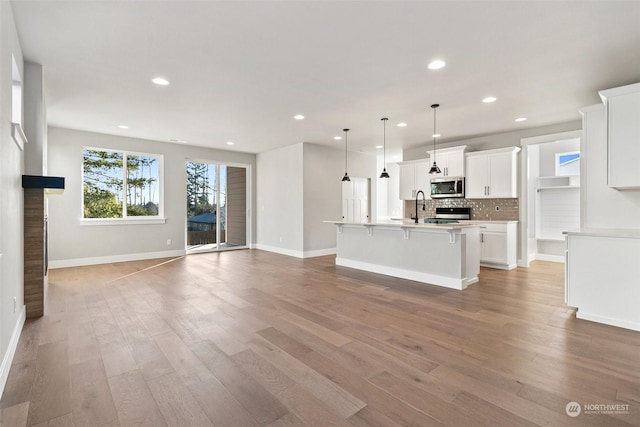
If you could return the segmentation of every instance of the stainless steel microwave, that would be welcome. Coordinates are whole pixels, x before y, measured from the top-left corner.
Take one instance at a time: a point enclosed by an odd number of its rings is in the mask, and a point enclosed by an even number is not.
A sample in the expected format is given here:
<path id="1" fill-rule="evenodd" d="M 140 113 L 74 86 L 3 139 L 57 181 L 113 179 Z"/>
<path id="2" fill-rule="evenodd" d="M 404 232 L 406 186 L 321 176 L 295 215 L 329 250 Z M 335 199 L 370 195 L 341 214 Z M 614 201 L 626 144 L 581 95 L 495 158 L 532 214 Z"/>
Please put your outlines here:
<path id="1" fill-rule="evenodd" d="M 430 180 L 431 186 L 430 194 L 432 199 L 439 198 L 463 198 L 465 193 L 465 181 L 464 177 L 442 177 L 440 178 L 433 178 Z"/>

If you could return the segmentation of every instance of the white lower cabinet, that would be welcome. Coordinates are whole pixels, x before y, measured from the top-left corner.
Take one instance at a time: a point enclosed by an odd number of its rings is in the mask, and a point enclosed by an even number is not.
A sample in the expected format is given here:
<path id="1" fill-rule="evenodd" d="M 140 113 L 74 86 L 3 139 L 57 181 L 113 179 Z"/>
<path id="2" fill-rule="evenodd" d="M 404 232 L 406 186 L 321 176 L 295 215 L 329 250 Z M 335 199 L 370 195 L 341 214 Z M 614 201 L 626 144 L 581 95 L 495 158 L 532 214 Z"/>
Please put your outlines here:
<path id="1" fill-rule="evenodd" d="M 480 242 L 481 247 L 480 254 L 480 263 L 482 266 L 509 270 L 517 267 L 517 221 L 498 223 L 493 222 L 489 223 L 479 223 L 480 229 Z"/>

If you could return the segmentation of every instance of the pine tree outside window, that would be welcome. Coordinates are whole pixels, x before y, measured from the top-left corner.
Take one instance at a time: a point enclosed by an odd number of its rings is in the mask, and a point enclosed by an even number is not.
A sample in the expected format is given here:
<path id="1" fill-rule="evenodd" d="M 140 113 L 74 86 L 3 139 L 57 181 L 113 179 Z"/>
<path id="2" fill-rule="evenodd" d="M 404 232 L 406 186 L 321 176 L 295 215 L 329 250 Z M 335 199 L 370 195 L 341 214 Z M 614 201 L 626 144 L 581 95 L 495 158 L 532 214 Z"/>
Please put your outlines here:
<path id="1" fill-rule="evenodd" d="M 84 148 L 83 153 L 83 219 L 118 219 L 147 218 L 158 218 L 163 216 L 162 193 L 162 156 L 158 155 L 90 148 Z"/>

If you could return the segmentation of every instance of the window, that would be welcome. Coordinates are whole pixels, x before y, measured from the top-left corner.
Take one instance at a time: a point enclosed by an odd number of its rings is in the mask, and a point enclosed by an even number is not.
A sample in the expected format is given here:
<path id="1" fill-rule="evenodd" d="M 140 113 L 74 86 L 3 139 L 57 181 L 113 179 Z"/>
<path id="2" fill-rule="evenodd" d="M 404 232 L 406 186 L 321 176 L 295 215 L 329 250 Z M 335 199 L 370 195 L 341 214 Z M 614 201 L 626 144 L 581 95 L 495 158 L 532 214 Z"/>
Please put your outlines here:
<path id="1" fill-rule="evenodd" d="M 157 218 L 163 216 L 163 209 L 161 197 L 162 191 L 162 156 L 147 154 L 88 148 L 83 150 L 83 219 L 125 219 L 135 217 L 153 217 Z"/>
<path id="2" fill-rule="evenodd" d="M 556 153 L 555 158 L 555 166 L 556 176 L 563 176 L 580 175 L 580 154 L 579 150 L 574 152 Z"/>

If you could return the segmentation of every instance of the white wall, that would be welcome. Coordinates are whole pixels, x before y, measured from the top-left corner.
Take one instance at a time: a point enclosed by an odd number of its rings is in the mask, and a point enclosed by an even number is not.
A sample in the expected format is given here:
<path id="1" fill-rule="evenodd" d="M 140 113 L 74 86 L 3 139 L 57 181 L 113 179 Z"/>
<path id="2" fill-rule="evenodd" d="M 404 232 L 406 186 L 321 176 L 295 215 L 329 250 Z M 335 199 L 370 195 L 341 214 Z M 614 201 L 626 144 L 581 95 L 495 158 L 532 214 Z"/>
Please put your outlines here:
<path id="1" fill-rule="evenodd" d="M 54 267 L 178 255 L 184 253 L 186 241 L 186 177 L 185 164 L 187 159 L 207 160 L 250 165 L 248 171 L 251 175 L 252 188 L 255 188 L 255 155 L 183 145 L 57 128 L 48 128 L 48 174 L 54 176 L 62 176 L 66 178 L 64 194 L 48 197 L 49 213 L 50 266 Z M 85 146 L 109 149 L 125 150 L 164 155 L 164 199 L 166 224 L 119 225 L 81 225 L 82 181 L 82 151 Z M 251 197 L 253 207 L 256 197 Z M 167 245 L 167 239 L 171 239 L 171 244 Z"/>
<path id="2" fill-rule="evenodd" d="M 574 140 L 566 140 L 547 143 L 539 144 L 540 156 L 539 163 L 540 161 L 540 176 L 546 177 L 547 176 L 555 176 L 556 171 L 555 168 L 555 155 L 558 153 L 562 153 L 580 151 L 581 147 L 579 138 Z"/>
<path id="3" fill-rule="evenodd" d="M 344 174 L 344 152 L 340 150 L 309 143 L 303 143 L 304 182 L 303 193 L 304 203 L 304 247 L 305 255 L 309 257 L 309 251 L 313 251 L 334 250 L 336 246 L 336 231 L 334 225 L 322 223 L 326 220 L 340 219 L 342 214 L 342 178 Z M 350 177 L 371 178 L 370 215 L 375 221 L 377 201 L 377 189 L 376 158 L 362 153 L 349 152 L 348 171 Z"/>
<path id="4" fill-rule="evenodd" d="M 301 143 L 257 154 L 258 181 L 257 212 L 258 219 L 257 248 L 298 257 L 307 257 L 335 253 L 336 242 L 335 227 L 322 221 L 340 219 L 342 210 L 341 203 L 342 184 L 341 180 L 344 175 L 344 151 L 309 143 Z M 372 216 L 375 219 L 376 193 L 376 157 L 349 151 L 348 174 L 353 177 L 372 178 L 371 198 Z"/>
<path id="5" fill-rule="evenodd" d="M 257 204 L 256 208 L 257 220 L 257 247 L 291 254 L 303 251 L 303 172 L 303 147 L 301 143 L 257 154 Z"/>
<path id="6" fill-rule="evenodd" d="M 633 190 L 621 191 L 607 186 L 607 152 L 605 105 L 599 104 L 594 106 L 581 109 L 585 118 L 583 132 L 583 142 L 581 154 L 581 200 L 582 226 L 592 228 L 625 228 L 640 229 L 640 190 Z"/>
<path id="7" fill-rule="evenodd" d="M 10 3 L 6 1 L 0 1 L 0 213 L 0 377 L 0 394 L 4 388 L 15 349 L 24 318 L 24 310 L 23 271 L 24 267 L 23 246 L 23 192 L 20 179 L 24 169 L 24 154 L 13 140 L 11 136 L 12 102 L 12 54 L 15 58 L 21 75 L 24 78 L 23 60 Z M 14 297 L 17 305 L 14 311 Z"/>
<path id="8" fill-rule="evenodd" d="M 23 87 L 24 101 L 24 132 L 29 142 L 25 147 L 25 174 L 32 175 L 47 175 L 47 130 L 44 76 L 42 65 L 26 61 L 24 65 Z"/>

